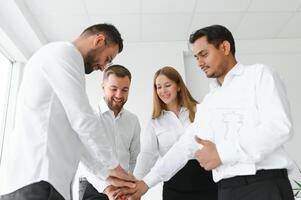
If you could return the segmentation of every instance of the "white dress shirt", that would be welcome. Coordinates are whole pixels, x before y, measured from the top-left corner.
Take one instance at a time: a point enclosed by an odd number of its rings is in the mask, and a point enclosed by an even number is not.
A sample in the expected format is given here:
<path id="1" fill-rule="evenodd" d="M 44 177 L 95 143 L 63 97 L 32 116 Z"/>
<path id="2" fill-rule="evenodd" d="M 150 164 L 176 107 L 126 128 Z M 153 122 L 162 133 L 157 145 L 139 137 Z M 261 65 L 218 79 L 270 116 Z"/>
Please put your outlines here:
<path id="1" fill-rule="evenodd" d="M 193 157 L 196 150 L 202 147 L 194 141 L 194 135 L 198 135 L 201 138 L 212 141 L 216 144 L 217 150 L 222 162 L 220 166 L 213 170 L 213 176 L 215 183 L 222 179 L 243 175 L 254 175 L 258 169 L 278 169 L 283 168 L 292 169 L 293 164 L 286 153 L 283 145 L 292 137 L 292 126 L 290 110 L 285 88 L 277 73 L 273 69 L 261 64 L 246 66 L 238 63 L 226 76 L 221 87 L 216 80 L 212 83 L 210 92 L 204 99 L 202 103 L 197 106 L 197 111 L 194 123 L 189 127 L 187 131 L 162 159 L 154 166 L 149 174 L 144 178 L 146 183 L 151 187 L 161 181 L 169 180 L 187 161 Z"/>
<path id="2" fill-rule="evenodd" d="M 123 108 L 115 118 L 115 116 L 113 111 L 109 109 L 104 99 L 102 99 L 99 103 L 95 109 L 95 111 L 107 131 L 107 136 L 113 145 L 112 147 L 120 164 L 122 168 L 132 173 L 135 167 L 137 157 L 140 151 L 140 132 L 141 130 L 139 121 L 136 115 Z M 97 177 L 86 168 L 87 167 L 80 162 L 79 173 L 81 177 L 86 177 L 89 182 L 98 190 L 101 194 L 108 185 L 105 181 L 102 180 Z"/>
<path id="3" fill-rule="evenodd" d="M 189 111 L 186 107 L 181 107 L 178 118 L 173 111 L 167 111 L 163 110 L 158 118 L 154 119 L 151 119 L 147 126 L 146 131 L 141 134 L 141 151 L 138 157 L 136 167 L 134 171 L 134 176 L 138 179 L 142 179 L 151 169 L 155 165 L 156 161 L 165 155 L 168 151 L 178 140 L 185 132 L 185 130 L 191 123 L 189 117 Z"/>
<path id="4" fill-rule="evenodd" d="M 0 194 L 6 194 L 14 191 L 24 186 L 43 180 L 48 182 L 53 185 L 58 192 L 66 199 L 70 199 L 70 187 L 84 148 L 88 151 L 93 158 L 94 162 L 89 165 L 92 171 L 98 175 L 105 178 L 108 174 L 108 170 L 116 167 L 118 162 L 114 155 L 109 141 L 106 137 L 104 128 L 93 111 L 90 105 L 86 94 L 84 64 L 82 56 L 78 50 L 72 43 L 66 42 L 57 42 L 46 45 L 36 52 L 29 60 L 25 68 L 23 79 L 18 98 L 15 126 L 14 130 L 8 134 L 9 139 L 5 142 L 3 159 L 1 165 Z"/>

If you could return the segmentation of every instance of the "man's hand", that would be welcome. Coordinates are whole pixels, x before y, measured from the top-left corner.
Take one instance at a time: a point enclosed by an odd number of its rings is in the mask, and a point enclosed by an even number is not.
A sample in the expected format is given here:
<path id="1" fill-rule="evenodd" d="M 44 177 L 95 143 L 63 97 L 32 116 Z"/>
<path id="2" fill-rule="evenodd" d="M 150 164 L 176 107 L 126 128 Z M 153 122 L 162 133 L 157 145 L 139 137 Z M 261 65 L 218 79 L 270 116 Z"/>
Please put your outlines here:
<path id="1" fill-rule="evenodd" d="M 117 167 L 111 170 L 109 176 L 106 181 L 111 185 L 118 187 L 124 187 L 135 188 L 136 184 L 134 183 L 136 180 L 134 176 L 129 174 L 119 165 Z"/>
<path id="2" fill-rule="evenodd" d="M 120 199 L 120 196 L 119 198 L 118 194 L 120 190 L 120 189 L 117 188 L 117 187 L 111 185 L 107 186 L 104 190 L 104 193 L 108 196 L 109 200 L 113 200 Z"/>
<path id="3" fill-rule="evenodd" d="M 136 191 L 128 196 L 128 200 L 140 200 L 141 197 L 147 192 L 149 188 L 144 181 L 140 181 L 136 182 Z"/>
<path id="4" fill-rule="evenodd" d="M 203 148 L 196 151 L 195 156 L 195 157 L 203 168 L 208 171 L 209 171 L 216 168 L 222 163 L 220 159 L 219 155 L 216 148 L 216 145 L 210 141 L 206 140 L 204 140 L 196 136 L 195 137 L 196 142 L 204 146 L 203 147 Z"/>
<path id="5" fill-rule="evenodd" d="M 141 196 L 142 196 L 147 192 L 149 188 L 148 187 L 145 183 L 144 181 L 137 181 L 136 183 L 136 187 L 134 188 L 127 188 L 125 187 L 120 189 L 119 193 L 116 195 L 118 195 L 122 197 L 126 196 L 128 200 L 140 200 Z M 120 200 L 122 200 L 121 198 Z"/>

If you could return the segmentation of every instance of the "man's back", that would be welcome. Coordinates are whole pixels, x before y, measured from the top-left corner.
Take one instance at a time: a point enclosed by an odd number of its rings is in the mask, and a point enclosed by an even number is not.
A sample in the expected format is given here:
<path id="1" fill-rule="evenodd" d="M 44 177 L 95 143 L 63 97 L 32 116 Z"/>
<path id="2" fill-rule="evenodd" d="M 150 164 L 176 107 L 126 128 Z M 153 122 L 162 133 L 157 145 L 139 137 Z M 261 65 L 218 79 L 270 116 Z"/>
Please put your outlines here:
<path id="1" fill-rule="evenodd" d="M 63 42 L 57 43 L 51 43 L 41 48 L 28 62 L 25 68 L 23 81 L 21 86 L 17 104 L 15 128 L 9 136 L 10 143 L 7 150 L 8 156 L 4 157 L 3 168 L 1 178 L 5 183 L 1 188 L 1 193 L 11 192 L 28 184 L 44 180 L 52 184 L 66 199 L 70 198 L 69 187 L 79 161 L 82 149 L 82 145 L 77 134 L 73 129 L 81 126 L 75 121 L 84 122 L 86 115 L 78 116 L 79 113 L 93 113 L 91 108 L 85 95 L 85 81 L 83 65 L 83 60 L 79 52 L 71 43 Z M 70 122 L 74 123 L 72 126 Z"/>

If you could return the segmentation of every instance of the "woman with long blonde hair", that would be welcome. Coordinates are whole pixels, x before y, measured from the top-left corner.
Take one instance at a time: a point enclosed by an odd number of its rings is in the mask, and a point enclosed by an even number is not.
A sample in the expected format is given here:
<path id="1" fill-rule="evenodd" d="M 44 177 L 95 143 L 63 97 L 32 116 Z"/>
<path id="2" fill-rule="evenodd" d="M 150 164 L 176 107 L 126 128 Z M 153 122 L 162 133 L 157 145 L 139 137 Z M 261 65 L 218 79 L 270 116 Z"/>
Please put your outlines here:
<path id="1" fill-rule="evenodd" d="M 180 74 L 172 67 L 164 67 L 155 72 L 153 83 L 153 111 L 152 118 L 149 123 L 145 132 L 141 134 L 141 151 L 138 157 L 134 174 L 139 179 L 143 179 L 155 164 L 159 158 L 164 156 L 177 140 L 183 135 L 190 124 L 194 121 L 196 105 L 198 102 L 192 97 L 185 84 Z M 184 167 L 168 181 L 164 182 L 163 189 L 163 200 L 217 200 L 217 187 L 212 178 L 212 173 L 205 170 L 200 166 L 196 159 L 188 161 Z"/>

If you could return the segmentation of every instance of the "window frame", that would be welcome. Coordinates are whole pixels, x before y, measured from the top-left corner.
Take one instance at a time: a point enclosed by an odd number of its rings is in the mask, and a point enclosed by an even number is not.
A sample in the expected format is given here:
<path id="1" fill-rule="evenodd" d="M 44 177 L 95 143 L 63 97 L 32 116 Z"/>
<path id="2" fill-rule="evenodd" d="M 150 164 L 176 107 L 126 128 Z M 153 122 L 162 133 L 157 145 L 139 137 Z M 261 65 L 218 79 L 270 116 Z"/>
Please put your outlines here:
<path id="1" fill-rule="evenodd" d="M 2 158 L 4 147 L 4 143 L 7 130 L 8 119 L 10 108 L 9 110 L 10 105 L 10 101 L 12 92 L 12 86 L 14 69 L 14 65 L 15 61 L 12 61 L 9 56 L 8 57 L 2 49 L 0 49 L 0 52 L 4 58 L 6 58 L 9 63 L 10 66 L 7 67 L 9 67 L 7 83 L 6 82 L 6 87 L 4 91 L 4 98 L 3 105 L 0 105 L 1 106 L 3 106 L 3 110 L 4 112 L 0 114 L 2 115 L 0 119 L 1 119 L 0 130 L 0 165 L 1 167 Z"/>

